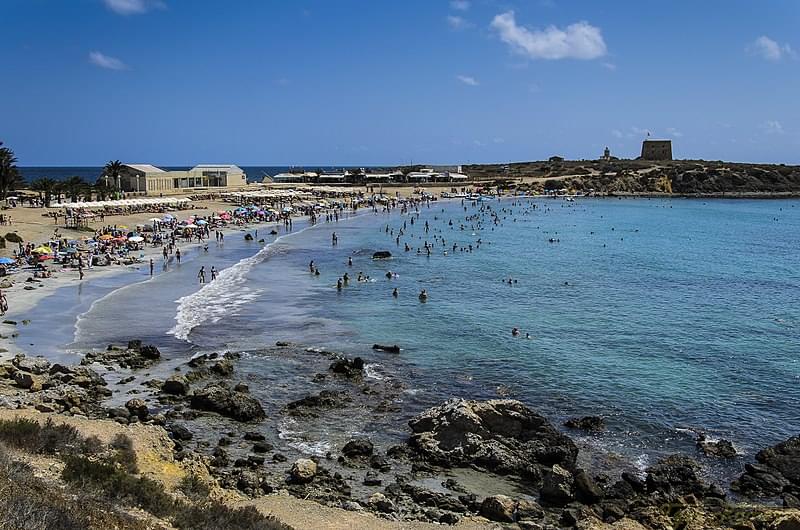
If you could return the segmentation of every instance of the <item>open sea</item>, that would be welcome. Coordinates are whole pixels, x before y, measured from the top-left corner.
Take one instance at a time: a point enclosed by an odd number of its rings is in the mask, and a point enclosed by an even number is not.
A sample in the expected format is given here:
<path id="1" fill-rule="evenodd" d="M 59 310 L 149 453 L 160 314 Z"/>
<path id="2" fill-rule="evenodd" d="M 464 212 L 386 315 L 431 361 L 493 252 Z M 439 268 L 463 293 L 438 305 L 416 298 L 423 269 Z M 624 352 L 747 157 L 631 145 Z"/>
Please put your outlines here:
<path id="1" fill-rule="evenodd" d="M 404 422 L 413 414 L 455 396 L 481 399 L 507 397 L 518 399 L 560 424 L 567 417 L 591 414 L 605 416 L 608 428 L 605 433 L 577 436 L 582 445 L 640 468 L 673 451 L 696 455 L 692 429 L 731 440 L 743 457 L 731 463 L 707 463 L 713 474 L 732 477 L 757 450 L 800 432 L 800 200 L 579 199 L 573 203 L 555 199 L 505 198 L 473 204 L 457 200 L 433 202 L 416 216 L 365 211 L 340 221 L 312 226 L 296 221 L 294 231 L 269 237 L 270 225 L 259 226 L 256 242 L 245 242 L 243 233 L 227 235 L 224 244 L 187 253 L 182 265 L 166 264 L 169 272 L 150 279 L 144 266 L 132 284 L 130 274 L 106 277 L 63 288 L 30 312 L 31 325 L 21 328 L 18 342 L 33 351 L 76 361 L 75 352 L 135 338 L 158 345 L 175 364 L 198 352 L 239 351 L 254 393 L 271 411 L 311 391 L 301 360 L 257 353 L 280 339 L 365 357 L 371 379 L 397 377 L 405 383 L 396 403 L 403 409 L 386 423 L 346 414 L 336 423 L 301 429 L 284 424 L 269 427 L 300 452 L 320 452 L 358 432 L 392 444 L 405 437 Z M 195 278 L 200 265 L 223 270 L 218 280 L 200 288 Z M 371 351 L 372 343 L 400 345 L 399 355 Z M 372 261 L 373 251 L 391 250 L 393 259 Z M 338 292 L 334 284 L 347 271 L 351 284 Z M 426 242 L 435 244 L 431 256 L 416 251 Z M 307 272 L 312 259 L 322 273 L 318 277 Z M 426 304 L 417 299 L 421 288 L 430 293 Z M 356 282 L 359 271 L 372 281 Z M 330 244 L 334 230 L 340 243 Z"/>

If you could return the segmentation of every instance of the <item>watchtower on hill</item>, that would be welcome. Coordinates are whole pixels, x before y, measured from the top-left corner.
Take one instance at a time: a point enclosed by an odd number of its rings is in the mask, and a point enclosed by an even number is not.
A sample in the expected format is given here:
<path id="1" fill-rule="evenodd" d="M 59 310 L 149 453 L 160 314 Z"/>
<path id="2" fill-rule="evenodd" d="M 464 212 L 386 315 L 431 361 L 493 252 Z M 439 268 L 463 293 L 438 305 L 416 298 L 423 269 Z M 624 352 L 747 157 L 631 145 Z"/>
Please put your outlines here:
<path id="1" fill-rule="evenodd" d="M 672 149 L 671 140 L 655 140 L 647 139 L 642 142 L 641 159 L 646 160 L 660 161 L 667 160 L 672 160 Z"/>

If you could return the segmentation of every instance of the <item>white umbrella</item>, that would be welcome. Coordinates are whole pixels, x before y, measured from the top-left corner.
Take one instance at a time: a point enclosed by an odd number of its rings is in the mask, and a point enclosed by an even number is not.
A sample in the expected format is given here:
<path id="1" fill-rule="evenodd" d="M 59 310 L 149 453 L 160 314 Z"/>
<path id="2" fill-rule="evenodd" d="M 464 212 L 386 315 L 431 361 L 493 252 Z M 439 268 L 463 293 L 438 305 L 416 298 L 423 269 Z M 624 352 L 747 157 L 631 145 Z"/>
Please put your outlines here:
<path id="1" fill-rule="evenodd" d="M 193 228 L 198 228 L 198 226 L 194 224 L 188 224 L 183 226 L 185 227 L 183 228 L 195 229 Z"/>
<path id="2" fill-rule="evenodd" d="M 144 241 L 144 238 L 140 236 L 134 236 L 129 238 L 128 237 L 128 241 L 136 243 Z"/>

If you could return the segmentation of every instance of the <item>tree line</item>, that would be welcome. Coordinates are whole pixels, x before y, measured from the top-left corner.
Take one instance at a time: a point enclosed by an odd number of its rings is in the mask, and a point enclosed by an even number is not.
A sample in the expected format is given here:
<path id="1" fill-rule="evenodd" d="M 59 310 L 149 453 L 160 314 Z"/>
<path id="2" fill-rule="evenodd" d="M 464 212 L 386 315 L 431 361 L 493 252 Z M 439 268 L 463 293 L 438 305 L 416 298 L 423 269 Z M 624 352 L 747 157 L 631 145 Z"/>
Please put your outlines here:
<path id="1" fill-rule="evenodd" d="M 101 175 L 95 183 L 88 182 L 81 176 L 72 176 L 65 180 L 60 181 L 47 177 L 40 177 L 26 182 L 19 170 L 17 164 L 18 160 L 11 148 L 5 147 L 0 141 L 0 200 L 5 200 L 11 192 L 21 189 L 28 189 L 38 193 L 42 206 L 48 205 L 53 197 L 59 197 L 63 194 L 75 202 L 81 197 L 94 197 L 98 200 L 105 200 L 118 192 L 118 182 L 123 166 L 119 160 L 109 161 L 105 166 Z"/>

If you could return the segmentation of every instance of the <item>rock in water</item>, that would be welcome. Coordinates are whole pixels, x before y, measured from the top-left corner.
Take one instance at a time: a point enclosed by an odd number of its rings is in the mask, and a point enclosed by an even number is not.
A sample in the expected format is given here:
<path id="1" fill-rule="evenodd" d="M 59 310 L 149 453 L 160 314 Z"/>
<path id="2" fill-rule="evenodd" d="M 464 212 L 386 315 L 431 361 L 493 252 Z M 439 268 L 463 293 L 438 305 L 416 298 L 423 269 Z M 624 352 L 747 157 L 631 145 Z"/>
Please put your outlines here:
<path id="1" fill-rule="evenodd" d="M 725 458 L 734 458 L 737 454 L 732 442 L 724 439 L 716 441 L 710 441 L 701 436 L 696 443 L 697 448 L 707 456 L 711 456 Z"/>
<path id="2" fill-rule="evenodd" d="M 391 252 L 387 251 L 378 251 L 374 253 L 373 254 L 372 258 L 375 259 L 387 259 L 392 257 L 392 256 Z"/>
<path id="3" fill-rule="evenodd" d="M 585 416 L 578 418 L 572 418 L 566 421 L 563 425 L 569 428 L 583 430 L 593 432 L 601 431 L 605 429 L 605 422 L 600 416 Z"/>
<path id="4" fill-rule="evenodd" d="M 189 385 L 185 377 L 181 375 L 175 375 L 167 379 L 162 386 L 161 391 L 168 394 L 179 395 L 186 395 L 189 391 Z"/>
<path id="5" fill-rule="evenodd" d="M 219 383 L 211 383 L 201 390 L 196 391 L 191 397 L 190 404 L 192 408 L 215 412 L 242 422 L 261 420 L 265 418 L 265 413 L 260 403 L 248 394 L 233 391 Z"/>
<path id="6" fill-rule="evenodd" d="M 744 474 L 730 485 L 733 490 L 752 496 L 777 496 L 786 488 L 791 486 L 800 491 L 800 436 L 795 436 L 773 446 L 762 450 L 756 454 L 756 464 L 746 464 Z"/>
<path id="7" fill-rule="evenodd" d="M 307 459 L 297 459 L 292 466 L 290 472 L 290 478 L 293 482 L 302 483 L 307 483 L 313 480 L 317 473 L 317 465 L 313 460 Z"/>
<path id="8" fill-rule="evenodd" d="M 342 454 L 348 458 L 367 457 L 372 455 L 374 447 L 370 440 L 361 438 L 363 439 L 355 439 L 348 441 L 342 449 Z"/>
<path id="9" fill-rule="evenodd" d="M 568 470 L 574 468 L 578 450 L 572 440 L 558 431 L 543 417 L 516 400 L 469 401 L 462 399 L 454 399 L 424 412 L 409 422 L 413 432 L 409 444 L 418 454 L 431 463 L 448 467 L 466 467 L 474 464 L 502 474 L 515 474 L 535 479 L 540 475 L 537 465 L 550 466 L 557 464 Z"/>
<path id="10" fill-rule="evenodd" d="M 374 344 L 372 347 L 373 350 L 382 351 L 389 353 L 400 354 L 400 347 L 397 345 L 386 345 Z"/>

